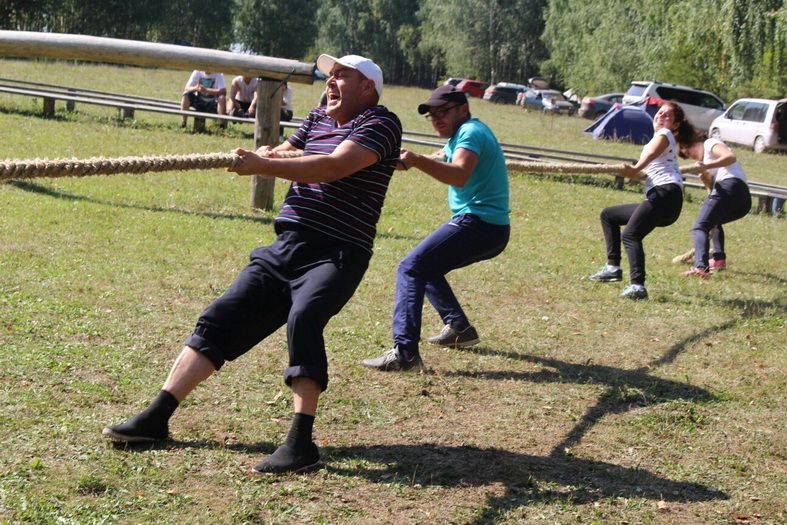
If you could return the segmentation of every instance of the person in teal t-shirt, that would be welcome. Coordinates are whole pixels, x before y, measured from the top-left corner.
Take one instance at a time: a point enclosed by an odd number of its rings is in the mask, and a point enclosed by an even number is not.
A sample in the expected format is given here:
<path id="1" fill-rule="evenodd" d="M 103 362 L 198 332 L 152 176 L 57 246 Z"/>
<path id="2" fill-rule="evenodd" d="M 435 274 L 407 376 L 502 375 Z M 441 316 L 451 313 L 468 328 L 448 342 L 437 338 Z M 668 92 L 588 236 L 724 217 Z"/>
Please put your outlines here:
<path id="1" fill-rule="evenodd" d="M 427 156 L 401 149 L 399 169 L 417 168 L 448 186 L 448 203 L 453 217 L 427 237 L 401 261 L 398 267 L 392 328 L 394 346 L 378 358 L 363 360 L 363 366 L 384 371 L 420 370 L 424 367 L 419 351 L 423 301 L 425 296 L 438 312 L 444 324 L 441 334 L 426 339 L 428 343 L 457 348 L 474 345 L 480 341 L 479 335 L 468 319 L 445 277 L 450 271 L 499 255 L 505 248 L 510 237 L 508 176 L 502 150 L 495 136 L 487 126 L 471 116 L 466 94 L 447 84 L 433 91 L 429 99 L 418 107 L 419 114 L 427 114 L 438 136 L 449 139 L 443 149 L 435 155 Z"/>

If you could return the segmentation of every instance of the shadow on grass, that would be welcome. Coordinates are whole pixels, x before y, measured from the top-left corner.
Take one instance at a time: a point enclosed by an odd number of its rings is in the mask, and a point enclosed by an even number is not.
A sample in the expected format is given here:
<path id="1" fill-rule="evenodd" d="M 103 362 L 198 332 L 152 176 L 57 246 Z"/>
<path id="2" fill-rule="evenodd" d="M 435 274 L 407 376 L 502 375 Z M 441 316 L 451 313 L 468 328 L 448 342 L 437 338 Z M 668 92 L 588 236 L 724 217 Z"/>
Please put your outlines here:
<path id="1" fill-rule="evenodd" d="M 641 498 L 670 501 L 693 502 L 727 499 L 725 492 L 697 483 L 674 481 L 660 477 L 643 469 L 625 467 L 605 462 L 566 456 L 553 456 L 545 457 L 516 453 L 501 449 L 423 444 L 419 445 L 396 445 L 329 447 L 323 449 L 326 458 L 333 461 L 356 460 L 373 464 L 368 466 L 338 467 L 330 463 L 325 468 L 330 472 L 345 476 L 360 476 L 374 482 L 410 485 L 459 487 L 504 485 L 505 493 L 498 496 L 488 496 L 484 510 L 471 523 L 496 523 L 504 512 L 527 504 L 560 501 L 582 504 L 612 497 Z"/>
<path id="2" fill-rule="evenodd" d="M 225 444 L 220 441 L 206 440 L 187 440 L 167 439 L 161 441 L 137 443 L 115 442 L 110 442 L 110 445 L 116 450 L 134 453 L 145 452 L 153 450 L 177 450 L 194 449 L 215 450 L 226 449 L 241 453 L 252 454 L 272 454 L 278 446 L 269 442 L 262 442 L 251 444 L 239 443 Z"/>
<path id="3" fill-rule="evenodd" d="M 215 219 L 238 220 L 267 224 L 273 224 L 273 218 L 242 214 L 234 214 L 198 211 L 176 208 L 136 205 L 113 201 L 97 199 L 53 189 L 36 183 L 25 181 L 8 181 L 4 183 L 21 190 L 63 200 L 79 201 L 125 209 L 130 209 L 166 213 L 175 213 L 190 216 L 197 216 Z M 420 241 L 422 237 L 383 232 L 378 232 L 376 237 L 400 240 Z"/>
<path id="4" fill-rule="evenodd" d="M 511 352 L 504 352 L 482 347 L 468 348 L 464 350 L 486 355 L 493 355 L 530 362 L 552 368 L 552 371 L 526 372 L 497 371 L 491 372 L 474 372 L 462 371 L 448 372 L 444 375 L 500 380 L 510 379 L 542 383 L 546 382 L 607 385 L 607 389 L 601 394 L 595 404 L 589 407 L 578 422 L 552 450 L 551 457 L 561 456 L 564 450 L 577 445 L 591 428 L 607 414 L 623 413 L 637 407 L 674 400 L 713 401 L 716 397 L 704 389 L 688 384 L 660 378 L 650 374 L 651 370 L 672 362 L 690 345 L 731 327 L 737 322 L 732 320 L 705 329 L 675 343 L 663 355 L 644 366 L 633 370 L 628 370 L 602 365 L 569 363 L 555 359 Z"/>
<path id="5" fill-rule="evenodd" d="M 260 223 L 265 224 L 272 224 L 274 220 L 270 217 L 264 217 L 242 214 L 232 214 L 211 212 L 195 211 L 177 208 L 168 208 L 152 206 L 143 206 L 93 198 L 53 189 L 45 186 L 30 182 L 24 181 L 9 181 L 8 184 L 21 190 L 63 200 L 78 201 L 107 206 L 128 209 L 167 213 L 172 213 L 193 216 L 200 216 L 215 219 L 240 220 Z"/>
<path id="6" fill-rule="evenodd" d="M 755 272 L 733 270 L 730 272 L 737 276 L 745 276 L 748 283 L 754 280 L 759 280 L 767 282 L 772 282 L 783 286 L 787 286 L 787 279 L 777 275 L 771 273 Z"/>
<path id="7" fill-rule="evenodd" d="M 560 502 L 582 504 L 618 497 L 684 502 L 695 502 L 727 499 L 728 495 L 718 489 L 697 483 L 668 480 L 642 469 L 625 467 L 605 462 L 554 454 L 547 457 L 516 453 L 501 449 L 427 444 L 412 445 L 375 445 L 369 446 L 323 447 L 321 451 L 325 470 L 338 476 L 361 477 L 372 483 L 451 487 L 504 485 L 505 493 L 498 496 L 488 496 L 480 515 L 470 522 L 476 524 L 495 523 L 507 511 L 530 504 Z M 271 454 L 277 446 L 268 442 L 226 445 L 217 441 L 172 441 L 144 444 L 116 444 L 114 448 L 133 453 L 152 450 L 205 449 L 227 449 L 249 454 Z M 344 466 L 348 461 L 361 465 Z"/>

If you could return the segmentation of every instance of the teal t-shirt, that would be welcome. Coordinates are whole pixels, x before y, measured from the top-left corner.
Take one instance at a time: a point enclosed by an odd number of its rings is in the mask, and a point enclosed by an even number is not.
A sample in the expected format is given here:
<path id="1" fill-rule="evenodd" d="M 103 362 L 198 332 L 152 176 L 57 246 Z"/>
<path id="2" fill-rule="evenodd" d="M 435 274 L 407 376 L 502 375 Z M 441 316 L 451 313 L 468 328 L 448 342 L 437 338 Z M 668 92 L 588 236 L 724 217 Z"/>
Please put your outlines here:
<path id="1" fill-rule="evenodd" d="M 508 176 L 503 152 L 496 138 L 490 129 L 477 119 L 472 118 L 462 124 L 443 148 L 447 162 L 451 162 L 454 152 L 461 147 L 478 155 L 478 163 L 464 187 L 449 186 L 448 195 L 448 203 L 453 216 L 464 214 L 474 214 L 490 224 L 509 225 L 509 193 Z"/>

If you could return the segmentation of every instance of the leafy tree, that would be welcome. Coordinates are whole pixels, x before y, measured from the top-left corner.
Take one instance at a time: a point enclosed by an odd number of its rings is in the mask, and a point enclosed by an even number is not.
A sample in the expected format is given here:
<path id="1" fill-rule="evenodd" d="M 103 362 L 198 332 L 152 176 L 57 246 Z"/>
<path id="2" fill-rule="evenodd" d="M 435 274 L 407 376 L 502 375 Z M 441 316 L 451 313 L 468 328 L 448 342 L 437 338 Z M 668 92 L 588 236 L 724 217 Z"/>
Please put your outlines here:
<path id="1" fill-rule="evenodd" d="M 232 0 L 217 2 L 213 0 L 145 0 L 162 2 L 163 6 L 155 15 L 158 21 L 150 33 L 148 39 L 163 42 L 187 43 L 199 47 L 221 49 L 227 49 L 233 41 L 232 25 L 234 4 Z"/>
<path id="2" fill-rule="evenodd" d="M 47 27 L 48 23 L 48 16 L 51 11 L 52 0 L 4 0 L 0 5 L 0 29 L 11 30 L 34 31 L 40 31 Z"/>
<path id="3" fill-rule="evenodd" d="M 451 75 L 482 79 L 494 82 L 501 80 L 521 81 L 538 73 L 538 64 L 545 56 L 545 48 L 539 38 L 543 30 L 542 12 L 548 0 L 457 0 L 450 2 L 439 0 L 423 0 L 419 15 L 423 24 L 423 48 L 432 50 L 432 56 L 443 58 L 444 67 Z"/>
<path id="4" fill-rule="evenodd" d="M 592 3 L 576 0 L 552 0 L 547 10 L 544 38 L 551 57 L 543 64 L 555 83 L 574 88 L 584 94 L 624 90 L 632 79 L 654 79 L 653 63 L 664 59 L 663 14 L 669 6 L 670 0 L 659 1 L 645 0 L 632 4 L 625 0 L 604 0 Z"/>
<path id="5" fill-rule="evenodd" d="M 239 0 L 238 8 L 235 14 L 235 27 L 237 39 L 244 49 L 250 51 L 268 56 L 295 59 L 303 59 L 314 42 L 317 27 L 315 15 L 319 2 L 312 0 Z"/>
<path id="6" fill-rule="evenodd" d="M 686 84 L 716 92 L 727 101 L 745 94 L 783 96 L 787 83 L 787 73 L 784 65 L 787 58 L 787 8 L 784 0 L 641 0 L 635 4 L 619 0 L 604 0 L 590 4 L 577 0 L 551 0 L 547 11 L 544 38 L 550 52 L 550 59 L 542 65 L 561 82 L 586 92 L 597 92 L 624 89 L 632 79 L 650 79 Z"/>
<path id="7" fill-rule="evenodd" d="M 374 59 L 385 72 L 386 82 L 431 84 L 434 75 L 430 73 L 430 54 L 418 47 L 421 32 L 416 14 L 420 4 L 419 0 L 322 0 L 317 16 L 319 23 L 318 36 L 315 43 L 315 51 L 329 53 L 338 56 L 346 54 L 360 54 Z"/>

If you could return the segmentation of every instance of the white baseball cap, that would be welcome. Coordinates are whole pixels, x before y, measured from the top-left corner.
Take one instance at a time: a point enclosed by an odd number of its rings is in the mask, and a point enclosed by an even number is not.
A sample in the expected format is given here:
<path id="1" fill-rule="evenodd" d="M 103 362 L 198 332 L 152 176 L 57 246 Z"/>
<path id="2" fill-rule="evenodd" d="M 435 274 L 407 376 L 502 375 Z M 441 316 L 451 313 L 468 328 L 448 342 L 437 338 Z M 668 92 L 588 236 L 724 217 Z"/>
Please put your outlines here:
<path id="1" fill-rule="evenodd" d="M 371 60 L 358 55 L 346 55 L 340 58 L 336 58 L 327 54 L 321 54 L 316 61 L 316 65 L 319 70 L 329 77 L 331 70 L 336 63 L 346 67 L 358 70 L 362 74 L 368 79 L 374 82 L 378 96 L 382 96 L 383 86 L 383 74 L 381 68 Z"/>

